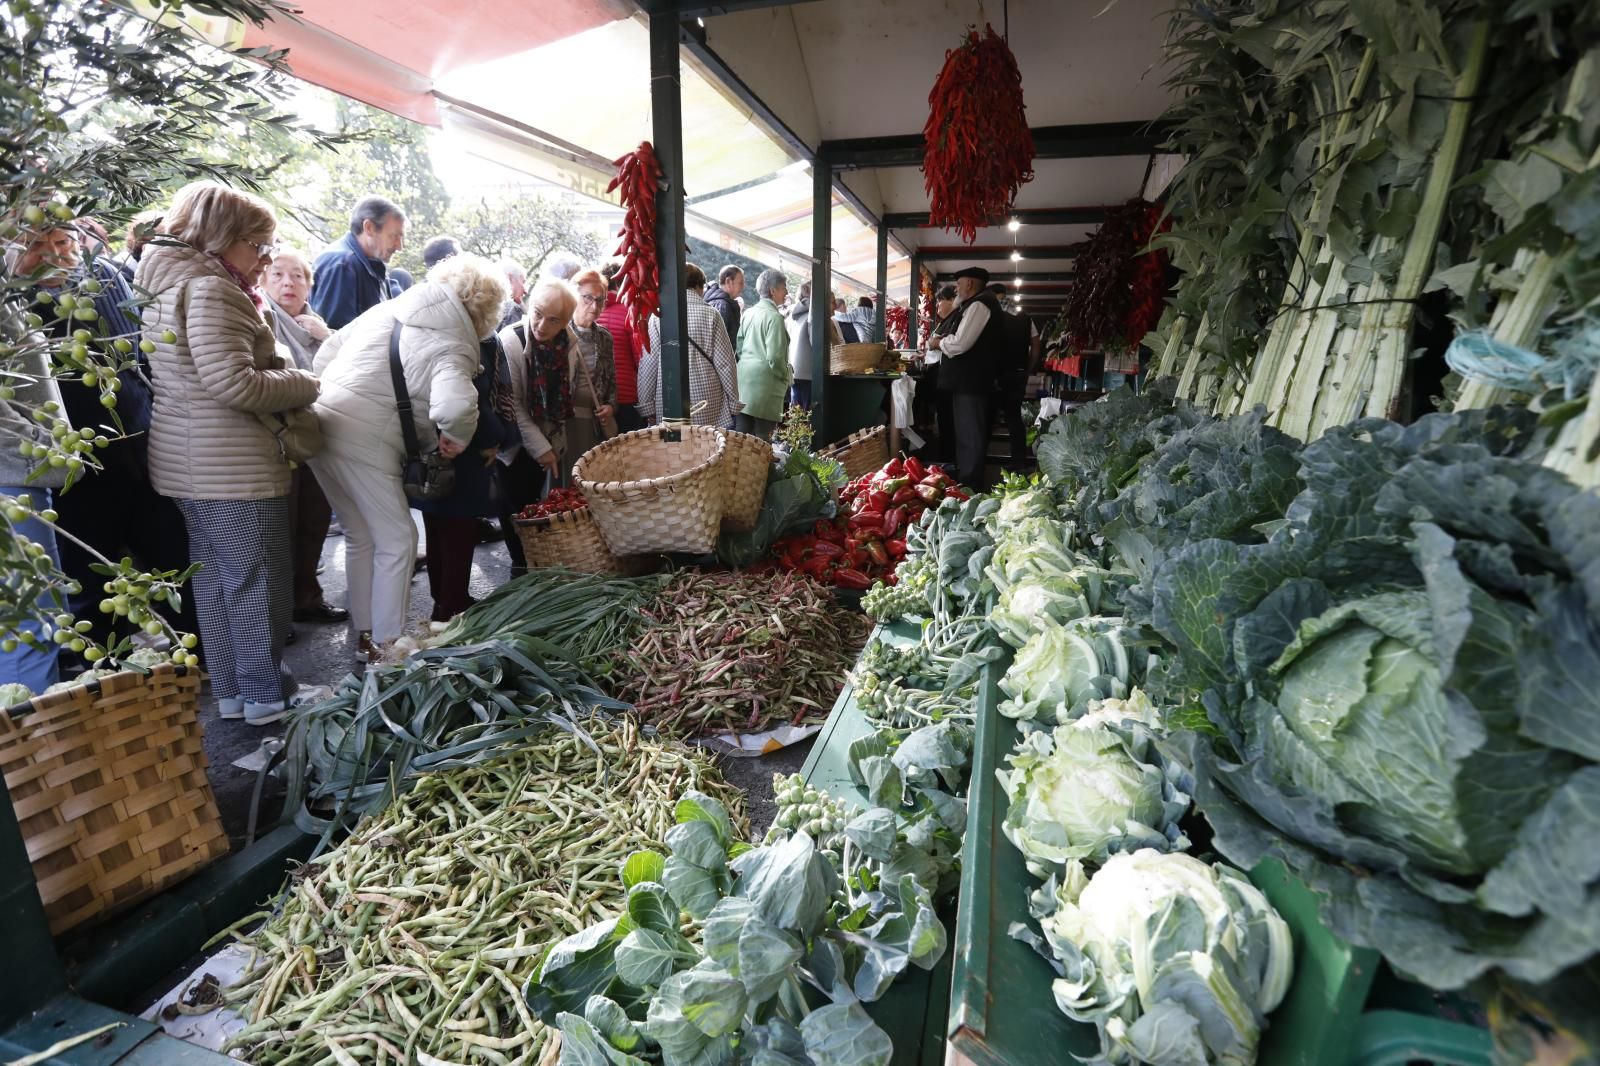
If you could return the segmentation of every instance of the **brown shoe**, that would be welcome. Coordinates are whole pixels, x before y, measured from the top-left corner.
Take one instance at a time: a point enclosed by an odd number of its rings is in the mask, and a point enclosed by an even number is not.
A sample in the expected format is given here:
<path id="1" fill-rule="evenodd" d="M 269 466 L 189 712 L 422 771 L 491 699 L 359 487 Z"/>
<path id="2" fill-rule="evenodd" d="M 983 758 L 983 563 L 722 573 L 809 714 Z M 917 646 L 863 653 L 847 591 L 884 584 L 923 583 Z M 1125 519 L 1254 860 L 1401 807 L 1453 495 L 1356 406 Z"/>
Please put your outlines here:
<path id="1" fill-rule="evenodd" d="M 382 657 L 381 650 L 372 640 L 370 631 L 361 631 L 358 635 L 356 650 L 356 670 L 365 670 L 368 666 L 381 662 Z"/>

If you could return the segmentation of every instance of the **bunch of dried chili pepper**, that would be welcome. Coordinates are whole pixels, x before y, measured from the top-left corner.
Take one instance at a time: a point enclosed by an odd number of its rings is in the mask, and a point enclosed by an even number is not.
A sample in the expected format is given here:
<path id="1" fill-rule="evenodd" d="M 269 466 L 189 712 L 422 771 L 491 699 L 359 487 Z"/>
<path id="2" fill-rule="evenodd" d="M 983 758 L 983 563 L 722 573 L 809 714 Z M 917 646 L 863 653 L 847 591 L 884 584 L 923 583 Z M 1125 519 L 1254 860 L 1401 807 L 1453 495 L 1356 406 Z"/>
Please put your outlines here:
<path id="1" fill-rule="evenodd" d="M 606 192 L 618 191 L 625 214 L 615 253 L 623 258 L 618 296 L 627 311 L 636 336 L 647 336 L 649 319 L 659 308 L 659 268 L 656 245 L 657 194 L 661 175 L 660 165 L 650 142 L 642 141 L 636 150 L 613 161 L 619 172 L 607 187 Z"/>
<path id="2" fill-rule="evenodd" d="M 973 243 L 978 228 L 992 224 L 1010 209 L 1021 186 L 1033 178 L 1034 143 L 1026 119 L 1020 71 L 1007 42 L 986 23 L 982 34 L 970 26 L 961 46 L 948 52 L 941 72 L 929 96 L 930 114 L 924 129 L 925 153 L 922 170 L 930 199 L 930 224 L 959 232 L 964 243 Z"/>
<path id="3" fill-rule="evenodd" d="M 1110 211 L 1099 229 L 1091 236 L 1074 262 L 1075 278 L 1064 309 L 1067 354 L 1100 351 L 1123 351 L 1129 346 L 1128 333 L 1134 303 L 1133 286 L 1137 258 L 1145 248 L 1153 223 L 1150 211 L 1154 205 L 1137 198 Z"/>

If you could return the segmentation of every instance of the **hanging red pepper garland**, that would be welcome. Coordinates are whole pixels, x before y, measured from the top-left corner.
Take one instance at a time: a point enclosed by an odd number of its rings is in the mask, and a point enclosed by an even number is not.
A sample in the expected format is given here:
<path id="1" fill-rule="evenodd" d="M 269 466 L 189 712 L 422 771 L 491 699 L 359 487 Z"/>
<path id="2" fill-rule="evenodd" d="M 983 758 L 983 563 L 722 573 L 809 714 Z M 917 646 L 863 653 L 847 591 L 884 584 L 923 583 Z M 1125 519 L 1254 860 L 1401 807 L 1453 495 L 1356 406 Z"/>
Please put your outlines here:
<path id="1" fill-rule="evenodd" d="M 659 310 L 659 268 L 656 245 L 656 200 L 661 170 L 651 143 L 643 140 L 635 151 L 613 161 L 619 172 L 606 189 L 607 194 L 617 189 L 625 214 L 615 254 L 623 257 L 618 297 L 627 311 L 641 348 L 645 348 L 649 318 Z"/>
<path id="2" fill-rule="evenodd" d="M 958 231 L 964 243 L 974 243 L 977 229 L 992 224 L 1009 211 L 1021 186 L 1033 179 L 1034 144 L 1027 123 L 1019 67 L 1005 40 L 986 24 L 982 35 L 969 26 L 963 45 L 947 53 L 943 68 L 929 96 L 930 114 L 924 129 L 925 151 L 923 170 L 930 203 L 930 225 Z"/>

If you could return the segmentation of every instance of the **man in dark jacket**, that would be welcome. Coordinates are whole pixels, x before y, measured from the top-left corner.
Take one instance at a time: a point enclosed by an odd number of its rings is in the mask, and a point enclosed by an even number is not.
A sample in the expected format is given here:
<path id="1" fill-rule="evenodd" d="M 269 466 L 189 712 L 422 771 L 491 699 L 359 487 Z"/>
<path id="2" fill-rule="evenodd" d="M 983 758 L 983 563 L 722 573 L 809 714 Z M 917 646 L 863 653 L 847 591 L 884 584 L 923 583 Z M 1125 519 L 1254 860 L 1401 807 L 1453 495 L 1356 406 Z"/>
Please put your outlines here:
<path id="1" fill-rule="evenodd" d="M 406 217 L 397 205 L 383 197 L 371 196 L 359 202 L 351 216 L 350 232 L 320 255 L 314 265 L 315 284 L 309 303 L 331 330 L 339 330 L 376 304 L 398 294 L 387 271 L 387 263 L 404 245 Z"/>
<path id="2" fill-rule="evenodd" d="M 706 287 L 703 301 L 714 308 L 722 318 L 730 338 L 736 340 L 741 319 L 741 296 L 745 286 L 745 278 L 742 269 L 729 263 L 720 269 L 717 282 Z"/>
<path id="3" fill-rule="evenodd" d="M 1001 305 L 1006 325 L 1005 353 L 999 369 L 996 397 L 1000 417 L 1004 419 L 1010 441 L 1010 457 L 1014 467 L 1027 461 L 1029 457 L 1022 406 L 1030 370 L 1035 331 L 1030 321 L 1022 314 L 1005 311 L 1003 301 Z M 989 287 L 989 292 L 1002 302 L 1006 294 L 1004 286 L 996 284 Z"/>
<path id="4" fill-rule="evenodd" d="M 989 411 L 999 367 L 1005 358 L 1007 325 L 995 296 L 985 288 L 989 277 L 986 269 L 974 265 L 955 273 L 958 302 L 952 317 L 956 322 L 951 330 L 931 336 L 928 347 L 941 352 L 939 389 L 951 394 L 955 425 L 957 480 L 978 492 L 987 487 L 985 464 L 988 443 Z"/>

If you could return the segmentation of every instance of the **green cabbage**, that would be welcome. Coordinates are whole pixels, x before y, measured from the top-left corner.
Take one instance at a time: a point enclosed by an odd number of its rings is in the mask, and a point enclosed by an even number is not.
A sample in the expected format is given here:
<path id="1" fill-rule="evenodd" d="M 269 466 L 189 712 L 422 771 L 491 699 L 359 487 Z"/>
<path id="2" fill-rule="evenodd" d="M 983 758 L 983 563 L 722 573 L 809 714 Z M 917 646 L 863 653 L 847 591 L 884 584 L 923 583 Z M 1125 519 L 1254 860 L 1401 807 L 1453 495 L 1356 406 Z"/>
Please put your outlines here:
<path id="1" fill-rule="evenodd" d="M 1164 850 L 1187 848 L 1188 842 L 1176 824 L 1189 805 L 1184 773 L 1158 756 L 1149 732 L 1137 726 L 1122 728 L 1086 720 L 1027 734 L 1007 759 L 1011 770 L 997 769 L 997 778 L 1010 800 L 1002 830 L 1021 852 L 1030 870 L 1043 879 L 1073 860 L 1100 864 L 1113 853 L 1145 848 Z"/>
<path id="2" fill-rule="evenodd" d="M 1210 866 L 1192 857 L 1148 849 L 1112 856 L 1084 886 L 1080 877 L 1069 877 L 1058 892 L 1055 912 L 1043 921 L 1046 940 L 1064 966 L 1064 975 L 1052 985 L 1058 1006 L 1071 1018 L 1098 1026 L 1103 1049 L 1096 1062 L 1158 1066 L 1246 1066 L 1255 1062 L 1264 1017 L 1282 1001 L 1292 974 L 1293 951 L 1288 928 L 1258 889 L 1236 870 L 1224 865 Z"/>
<path id="3" fill-rule="evenodd" d="M 1124 632 L 1120 618 L 1090 617 L 1059 625 L 1035 618 L 1032 633 L 1022 645 L 999 685 L 1008 698 L 999 705 L 999 713 L 1014 718 L 1050 724 L 1066 722 L 1086 711 L 1093 700 L 1125 697 L 1135 679 L 1132 660 L 1124 643 Z"/>

